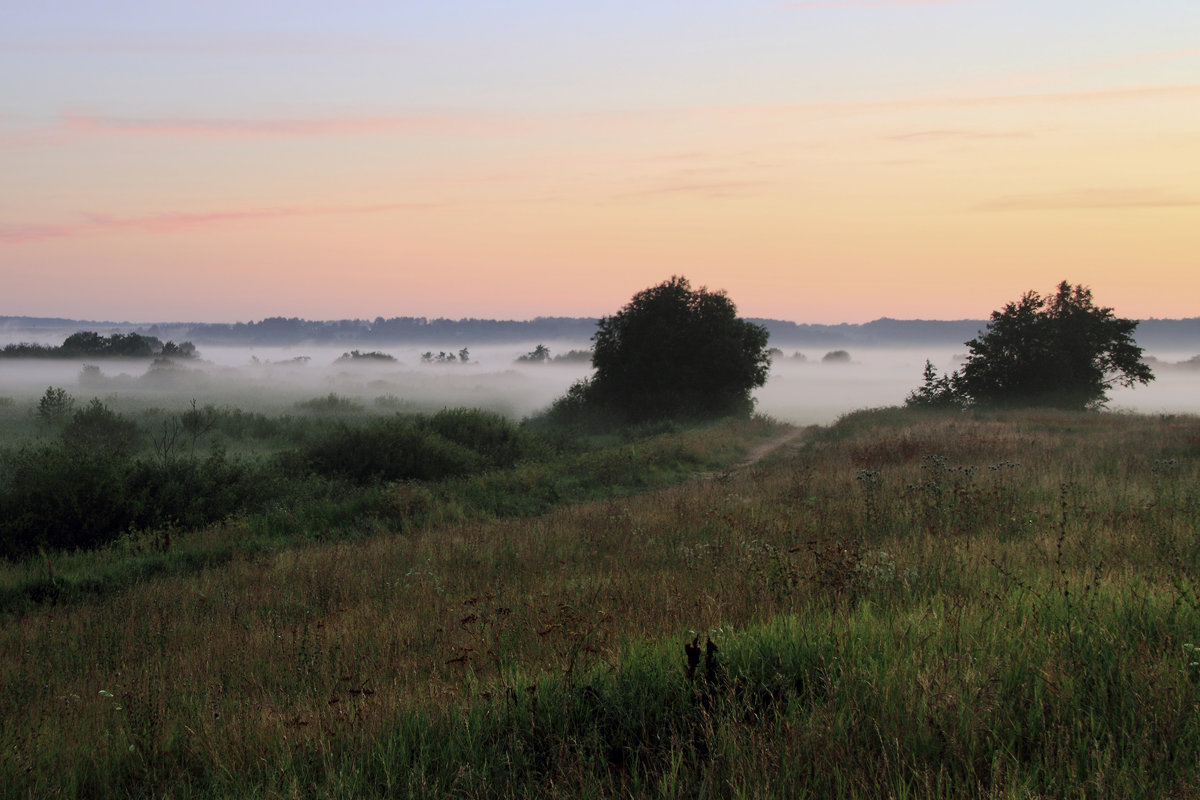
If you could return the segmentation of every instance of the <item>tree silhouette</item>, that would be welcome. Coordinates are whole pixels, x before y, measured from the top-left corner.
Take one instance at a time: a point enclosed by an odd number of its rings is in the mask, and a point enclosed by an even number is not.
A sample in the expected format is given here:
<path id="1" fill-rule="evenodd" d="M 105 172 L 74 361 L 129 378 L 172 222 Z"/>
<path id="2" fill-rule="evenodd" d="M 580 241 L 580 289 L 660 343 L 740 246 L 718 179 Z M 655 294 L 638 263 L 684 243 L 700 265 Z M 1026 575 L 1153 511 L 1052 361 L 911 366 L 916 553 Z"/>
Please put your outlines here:
<path id="1" fill-rule="evenodd" d="M 940 379 L 927 364 L 924 387 L 910 395 L 909 405 L 931 405 L 920 400 L 936 397 L 948 405 L 947 389 L 960 404 L 987 407 L 1021 407 L 1042 406 L 1079 410 L 1102 407 L 1107 400 L 1107 390 L 1115 385 L 1131 386 L 1150 382 L 1154 377 L 1133 337 L 1138 321 L 1116 317 L 1111 308 L 1096 307 L 1089 288 L 1061 282 L 1053 296 L 1045 298 L 1032 291 L 992 314 L 986 331 L 966 344 L 970 352 L 960 371 Z"/>
<path id="2" fill-rule="evenodd" d="M 685 277 L 676 277 L 638 293 L 615 315 L 602 318 L 593 337 L 595 345 L 592 357 L 595 375 L 573 391 L 574 399 L 615 412 L 631 422 L 668 418 L 706 418 L 749 413 L 754 405 L 749 393 L 766 381 L 770 361 L 767 351 L 767 329 L 739 318 L 734 303 L 721 291 L 711 292 L 704 288 L 694 291 Z"/>
<path id="3" fill-rule="evenodd" d="M 534 350 L 517 358 L 517 362 L 522 363 L 546 363 L 550 360 L 551 352 L 545 345 L 539 343 Z"/>

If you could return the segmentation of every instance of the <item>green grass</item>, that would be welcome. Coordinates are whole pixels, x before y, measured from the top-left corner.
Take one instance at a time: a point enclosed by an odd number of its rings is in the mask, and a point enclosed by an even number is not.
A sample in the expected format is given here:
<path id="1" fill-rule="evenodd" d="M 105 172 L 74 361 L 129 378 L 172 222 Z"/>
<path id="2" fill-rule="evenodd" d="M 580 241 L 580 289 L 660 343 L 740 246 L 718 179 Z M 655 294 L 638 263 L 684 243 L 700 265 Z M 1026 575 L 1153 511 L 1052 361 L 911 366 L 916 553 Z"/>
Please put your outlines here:
<path id="1" fill-rule="evenodd" d="M 570 454 L 544 473 L 534 464 L 433 485 L 401 483 L 377 487 L 369 502 L 394 509 L 356 527 L 354 503 L 314 497 L 311 506 L 236 520 L 196 534 L 199 552 L 238 538 L 275 544 L 235 551 L 219 566 L 147 575 L 78 605 L 32 607 L 0 631 L 0 797 L 515 797 L 1184 798 L 1200 780 L 1200 617 L 1200 475 L 1198 418 L 1040 412 L 970 415 L 886 410 L 858 413 L 753 467 L 681 483 L 669 477 L 728 463 L 739 441 L 768 431 L 724 425 Z M 96 564 L 155 556 L 130 540 L 128 553 L 92 554 Z M 549 486 L 562 495 L 547 507 L 538 499 Z"/>
<path id="2" fill-rule="evenodd" d="M 215 426 L 250 421 L 249 431 L 270 429 L 269 424 L 304 432 L 301 447 L 282 468 L 264 458 L 257 462 L 198 461 L 201 476 L 175 491 L 187 493 L 192 486 L 224 488 L 206 474 L 232 475 L 250 502 L 265 490 L 275 493 L 265 508 L 261 502 L 216 524 L 187 530 L 172 522 L 115 533 L 99 547 L 66 550 L 40 547 L 32 557 L 0 563 L 0 613 L 24 613 L 43 603 L 76 603 L 94 600 L 154 576 L 183 575 L 245 557 L 318 541 L 357 541 L 387 530 L 414 531 L 451 522 L 542 514 L 562 504 L 624 495 L 678 481 L 698 469 L 726 467 L 744 453 L 747 442 L 781 429 L 766 418 L 655 434 L 646 431 L 627 437 L 574 441 L 569 451 L 558 454 L 551 443 L 493 414 L 455 410 L 409 420 L 398 417 L 370 419 L 353 428 L 321 418 L 314 425 L 296 426 L 293 419 L 273 420 L 226 411 L 214 412 Z M 88 468 L 74 453 L 55 455 L 33 489 L 44 514 L 69 502 L 49 497 L 54 491 L 70 492 L 81 485 L 75 473 Z M 421 476 L 433 465 L 437 474 L 452 474 L 440 480 L 375 480 L 366 472 L 343 475 L 342 464 L 365 463 L 371 452 L 380 454 L 376 462 L 405 469 L 415 463 Z M 70 503 L 86 516 L 85 502 L 98 493 L 110 498 L 104 509 L 112 514 L 125 472 L 106 458 L 104 480 Z M 61 460 L 74 471 L 60 477 L 52 467 Z M 312 475 L 313 464 L 329 464 L 327 476 Z M 148 466 L 127 475 L 154 472 Z"/>

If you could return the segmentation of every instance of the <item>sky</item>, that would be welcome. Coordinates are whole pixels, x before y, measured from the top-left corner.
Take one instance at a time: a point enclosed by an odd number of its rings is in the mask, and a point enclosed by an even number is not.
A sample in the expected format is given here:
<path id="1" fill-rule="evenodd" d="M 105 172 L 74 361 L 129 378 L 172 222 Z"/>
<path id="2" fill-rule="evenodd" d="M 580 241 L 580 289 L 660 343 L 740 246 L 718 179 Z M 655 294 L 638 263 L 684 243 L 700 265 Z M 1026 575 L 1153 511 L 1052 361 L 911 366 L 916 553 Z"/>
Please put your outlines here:
<path id="1" fill-rule="evenodd" d="M 578 3 L 559 0 L 204 0 L 0 0 L 0 314 L 136 321 L 244 321 L 280 316 L 326 319 L 408 316 L 516 318 L 611 315 L 639 291 L 676 275 L 729 295 L 743 315 L 815 323 L 902 319 L 979 319 L 1030 290 L 1049 294 L 1061 280 L 1091 286 L 1096 302 L 1131 318 L 1200 316 L 1200 8 L 1194 0 L 651 0 Z"/>

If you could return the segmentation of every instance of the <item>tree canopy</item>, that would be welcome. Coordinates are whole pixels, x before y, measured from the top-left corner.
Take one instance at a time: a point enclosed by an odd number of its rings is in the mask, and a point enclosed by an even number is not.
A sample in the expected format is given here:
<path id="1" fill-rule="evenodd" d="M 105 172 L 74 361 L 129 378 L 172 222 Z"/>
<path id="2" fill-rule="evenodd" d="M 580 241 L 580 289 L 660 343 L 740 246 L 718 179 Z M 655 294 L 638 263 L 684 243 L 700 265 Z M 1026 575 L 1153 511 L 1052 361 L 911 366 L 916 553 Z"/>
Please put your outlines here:
<path id="1" fill-rule="evenodd" d="M 191 342 L 185 341 L 180 344 L 170 341 L 164 343 L 156 337 L 131 332 L 126 334 L 114 333 L 107 337 L 93 331 L 79 331 L 67 337 L 61 346 L 25 343 L 5 345 L 0 351 L 0 358 L 149 358 L 157 356 L 176 358 L 192 358 L 196 356 L 196 348 Z"/>
<path id="2" fill-rule="evenodd" d="M 766 328 L 739 318 L 734 304 L 723 291 L 693 290 L 686 278 L 678 276 L 638 293 L 619 311 L 598 321 L 592 358 L 595 374 L 587 383 L 573 390 L 575 399 L 610 410 L 631 421 L 671 418 L 706 418 L 749 413 L 754 405 L 749 392 L 765 382 L 769 367 Z"/>
<path id="3" fill-rule="evenodd" d="M 1095 306 L 1089 288 L 1063 281 L 1052 296 L 1043 297 L 1032 290 L 994 313 L 982 335 L 966 343 L 969 353 L 960 371 L 939 378 L 927 363 L 924 385 L 909 396 L 908 405 L 970 405 L 992 407 L 1020 407 L 1043 406 L 1079 410 L 1103 406 L 1113 385 L 1131 386 L 1150 382 L 1154 377 L 1133 337 L 1138 321 L 1116 317 L 1111 308 Z"/>

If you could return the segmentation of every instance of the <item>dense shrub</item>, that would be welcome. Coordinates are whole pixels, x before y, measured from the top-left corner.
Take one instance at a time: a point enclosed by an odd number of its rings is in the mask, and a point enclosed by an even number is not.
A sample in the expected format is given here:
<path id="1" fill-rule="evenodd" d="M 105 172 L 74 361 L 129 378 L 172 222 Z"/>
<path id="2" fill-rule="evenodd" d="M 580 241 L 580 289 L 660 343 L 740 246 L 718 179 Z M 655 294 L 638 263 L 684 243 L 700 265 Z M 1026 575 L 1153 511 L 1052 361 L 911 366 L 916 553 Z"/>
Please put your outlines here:
<path id="1" fill-rule="evenodd" d="M 162 464 L 148 461 L 136 461 L 126 475 L 127 490 L 134 513 L 133 527 L 151 529 L 166 525 L 176 525 L 185 529 L 196 528 L 260 504 L 275 494 L 268 474 L 243 461 L 228 459 L 223 451 L 217 449 L 204 459 L 179 459 Z"/>
<path id="2" fill-rule="evenodd" d="M 0 453 L 0 557 L 18 558 L 45 549 L 82 549 L 104 546 L 130 531 L 198 528 L 236 513 L 257 511 L 270 501 L 277 504 L 330 481 L 366 485 L 398 481 L 433 481 L 469 476 L 553 457 L 556 449 L 546 438 L 495 413 L 455 408 L 429 416 L 348 419 L 340 413 L 348 404 L 335 394 L 312 403 L 329 407 L 335 414 L 278 418 L 193 403 L 190 409 L 162 420 L 162 434 L 144 436 L 137 423 L 111 410 L 98 398 L 70 414 L 56 442 Z M 227 458 L 218 438 L 209 439 L 212 455 L 196 458 L 196 442 L 211 435 L 232 439 L 272 439 L 284 448 L 272 459 L 250 462 Z M 57 408 L 69 409 L 69 395 L 48 391 Z M 153 454 L 138 447 L 152 439 Z"/>
<path id="3" fill-rule="evenodd" d="M 358 350 L 353 350 L 343 353 L 334 363 L 354 362 L 359 361 L 394 362 L 398 361 L 395 357 L 389 354 L 378 351 L 361 352 Z"/>
<path id="4" fill-rule="evenodd" d="M 103 546 L 128 531 L 173 526 L 195 528 L 261 504 L 274 495 L 270 475 L 244 462 L 230 460 L 218 449 L 205 459 L 183 459 L 163 461 L 136 460 L 104 448 L 81 448 L 61 443 L 5 452 L 0 459 L 0 557 L 15 558 L 36 552 L 41 548 L 70 550 Z"/>
<path id="5" fill-rule="evenodd" d="M 476 473 L 486 467 L 486 460 L 479 453 L 444 437 L 432 430 L 420 428 L 400 418 L 390 418 L 355 427 L 343 424 L 292 454 L 285 454 L 281 463 L 306 468 L 321 475 L 344 478 L 361 484 L 397 480 L 433 480 Z"/>
<path id="6" fill-rule="evenodd" d="M 140 434 L 136 423 L 114 412 L 97 398 L 93 399 L 86 408 L 77 410 L 62 433 L 62 442 L 73 453 L 102 453 L 121 458 L 132 455 L 139 445 Z"/>
<path id="7" fill-rule="evenodd" d="M 918 408 L 937 409 L 962 408 L 965 403 L 960 390 L 961 377 L 956 373 L 938 375 L 936 369 L 930 361 L 926 360 L 923 375 L 923 384 L 909 394 L 905 402 L 905 406 Z"/>
<path id="8" fill-rule="evenodd" d="M 374 420 L 357 425 L 344 423 L 314 433 L 310 439 L 295 450 L 280 455 L 277 463 L 287 471 L 308 471 L 329 477 L 347 479 L 360 484 L 404 480 L 438 480 L 475 474 L 489 469 L 510 467 L 521 461 L 542 459 L 552 454 L 553 448 L 545 439 L 496 413 L 470 409 L 447 409 L 428 417 L 392 417 Z"/>
<path id="9" fill-rule="evenodd" d="M 520 461 L 548 455 L 549 449 L 545 442 L 529 431 L 524 430 L 500 414 L 474 409 L 459 408 L 442 410 L 426 420 L 425 426 L 439 435 L 455 443 L 471 449 L 483 456 L 491 467 L 509 467 Z"/>
<path id="10" fill-rule="evenodd" d="M 295 404 L 297 408 L 306 411 L 320 413 L 352 413 L 362 411 L 362 406 L 350 398 L 342 397 L 335 393 L 331 393 L 326 396 L 298 402 Z"/>
<path id="11" fill-rule="evenodd" d="M 845 350 L 835 350 L 826 353 L 822 358 L 822 363 L 829 364 L 846 364 L 851 363 L 852 358 L 849 352 Z"/>
<path id="12" fill-rule="evenodd" d="M 141 437 L 137 424 L 113 411 L 97 398 L 84 408 L 75 411 L 56 442 L 0 454 L 0 557 L 18 557 L 42 548 L 63 549 L 91 548 L 104 545 L 129 530 L 170 525 L 196 527 L 231 514 L 267 495 L 248 465 L 229 462 L 221 450 L 202 461 L 171 459 L 162 454 L 154 462 L 135 458 Z M 62 409 L 63 397 L 49 389 L 43 399 Z"/>
<path id="13" fill-rule="evenodd" d="M 46 445 L 5 453 L 0 465 L 0 555 L 11 558 L 37 551 L 40 547 L 70 549 L 99 546 L 115 538 L 133 522 L 124 480 L 127 464 L 124 460 L 102 452 L 76 451 L 60 445 Z"/>
<path id="14" fill-rule="evenodd" d="M 264 440 L 276 439 L 294 444 L 306 441 L 313 428 L 313 419 L 306 417 L 294 417 L 290 415 L 275 416 L 234 408 L 218 408 L 210 404 L 198 409 L 194 408 L 181 414 L 181 422 L 185 429 L 208 426 L 211 432 L 221 434 L 231 440 L 249 439 Z"/>
<path id="15" fill-rule="evenodd" d="M 556 399 L 549 408 L 531 417 L 526 423 L 529 428 L 550 436 L 556 436 L 565 443 L 580 435 L 606 433 L 627 428 L 629 424 L 622 412 L 609 406 L 589 402 L 592 380 L 587 377 L 572 384 L 564 395 Z"/>

